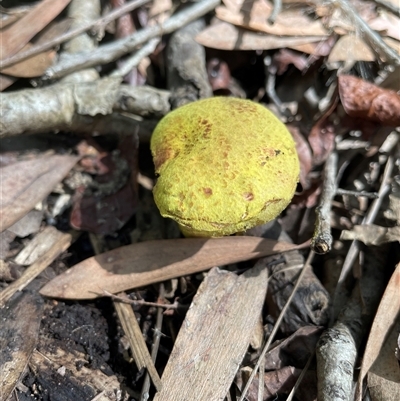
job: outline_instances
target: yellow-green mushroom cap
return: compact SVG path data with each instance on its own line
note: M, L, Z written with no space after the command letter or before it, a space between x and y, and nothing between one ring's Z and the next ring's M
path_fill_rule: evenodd
M151 149L158 179L153 191L155 201L162 215L177 221L186 236L202 236L213 237L233 234L272 220L284 210L293 197L299 176L299 162L293 138L283 123L266 108L249 100L224 97L215 97L194 102L181 107L167 114L158 124L153 133L151 140Z

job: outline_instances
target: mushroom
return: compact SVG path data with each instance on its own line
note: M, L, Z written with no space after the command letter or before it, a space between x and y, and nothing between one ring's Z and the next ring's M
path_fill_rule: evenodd
M227 97L215 97L197 101L183 106L167 114L156 126L151 139L151 149L158 178L154 190L154 198L162 216L176 220L185 236L218 237L243 231L276 218L286 207L293 197L299 177L299 162L293 138L282 122L268 109L253 101Z

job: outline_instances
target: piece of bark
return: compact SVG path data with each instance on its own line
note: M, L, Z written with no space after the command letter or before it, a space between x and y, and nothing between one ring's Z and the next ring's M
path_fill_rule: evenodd
M24 293L12 300L7 308L0 308L0 319L1 323L0 338L0 401L6 401L26 367L32 353L37 345L40 322L42 317L43 305L43 300L38 293Z
M300 248L307 247L308 243L299 245L253 237L235 237L211 238L193 238L147 241L118 248L85 260L68 270L45 285L40 291L42 295L51 297L77 299L89 299L104 296L105 292L115 293L178 277L200 272L215 266L219 266Z
M188 103L202 98L211 97L213 92L209 83L205 63L205 52L204 47L194 40L195 36L204 28L205 24L204 18L190 23L172 34L167 49L167 82L168 86L171 91L171 104L173 109Z
M143 368L146 368L157 390L161 390L162 386L161 380L155 367L153 361L149 352L137 319L131 305L118 302L114 302L114 306L120 320L123 330L128 338L133 356L139 371Z
M20 265L27 266L33 264L40 257L44 254L60 239L58 230L52 226L48 226L32 239L19 253L15 258L15 262Z
M374 248L366 248L362 276L353 290L350 300L346 304L334 325L322 334L316 349L318 385L318 401L339 401L351 399L354 385L353 378L358 349L363 341L363 337L368 333L369 327L384 289L385 283L385 275L382 271L386 263L390 253L387 245L380 248L379 254Z
M222 400L226 395L248 347L252 332L255 327L261 312L265 296L268 273L262 260L241 276L214 268L210 272L202 283L195 297L182 325L169 360L162 376L163 389L155 396L154 401L173 401L189 400L193 401L214 400Z

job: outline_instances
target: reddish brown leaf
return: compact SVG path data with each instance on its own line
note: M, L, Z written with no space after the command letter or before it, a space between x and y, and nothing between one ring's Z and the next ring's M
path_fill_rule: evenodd
M68 155L49 155L51 156L38 157L33 160L22 161L2 167L0 170L1 177L0 194L0 211L1 231L5 230L25 215L39 202L44 199L67 174L79 159L79 157Z
M309 244L295 245L278 241L255 237L236 237L212 238L193 238L149 241L118 248L94 257L89 258L76 265L44 286L41 291L42 295L59 298L80 299L90 299L105 295L105 291L115 293L161 281L202 271L210 268L278 253L290 250L304 248Z
M51 21L66 7L70 0L43 0L26 15L9 27L0 33L0 59L3 60L17 53L39 32Z
M400 95L393 91L388 89L384 89L354 76L343 75L339 77L339 91L341 102L347 114L353 117L358 117L381 123L382 125L396 126L400 125Z

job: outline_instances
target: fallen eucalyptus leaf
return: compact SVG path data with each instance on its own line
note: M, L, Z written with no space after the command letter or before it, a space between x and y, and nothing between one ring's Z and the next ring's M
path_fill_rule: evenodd
M196 238L176 239L149 241L126 246L86 259L52 280L41 289L40 293L45 296L69 299L90 299L139 287L173 278L200 272L215 266L220 266L296 249L306 248L309 243L298 245L256 237L238 236L236 237L210 238Z
M67 174L79 159L79 157L70 155L50 155L30 160L26 160L11 164L4 167L0 168L0 211L1 231L5 230L26 215L38 202L42 201Z

